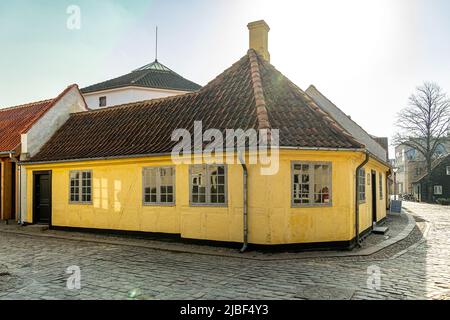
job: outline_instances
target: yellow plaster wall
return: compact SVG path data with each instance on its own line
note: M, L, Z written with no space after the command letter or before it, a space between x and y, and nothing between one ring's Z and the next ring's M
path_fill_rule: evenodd
M52 224L56 226L179 234L185 238L237 242L241 242L243 238L243 186L242 167L238 165L228 165L228 207L193 207L189 205L189 165L176 165L176 205L171 207L155 206L144 206L142 201L142 168L152 166L167 166L173 164L168 157L149 158L92 161L35 165L27 165L27 185L32 186L33 171L51 170L53 195L52 204ZM278 244L341 241L352 240L355 232L354 227L355 169L364 159L364 154L353 152L311 151L283 150L280 155L280 169L277 175L269 176L261 176L259 165L249 165L249 239L252 244ZM320 207L292 208L291 203L291 161L310 161L331 162L333 166L332 177L332 207ZM69 174L70 170L93 170L93 205L75 205L69 203ZM29 187L27 191L27 221L32 222L32 199L33 187ZM369 222L365 219L370 214L366 205L361 205L361 232ZM375 161L366 165L381 169L382 165ZM380 218L385 216L385 206L379 206Z

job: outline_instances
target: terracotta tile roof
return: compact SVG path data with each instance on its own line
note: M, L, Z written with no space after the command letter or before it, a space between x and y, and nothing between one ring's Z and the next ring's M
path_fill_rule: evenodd
M194 121L203 121L203 131L212 128L221 130L232 129L267 128L280 129L280 145L288 147L315 147L359 149L363 147L347 133L324 112L301 90L252 50L248 54L199 91L179 96L140 102L99 110L71 115L69 119L31 161L39 162L44 161L98 158L121 156L132 156L170 153L176 143L171 141L172 132L176 129L186 129L193 133Z
M84 88L80 91L83 93L87 93L132 86L165 89L176 90L189 92L199 90L201 86L191 81L184 78L157 61L152 63L123 76Z
M77 85L72 85L67 88L56 98L43 101L30 103L13 107L5 108L0 109L0 152L5 152L16 151L21 142L21 134L26 133L33 125L37 121L63 96L71 89Z

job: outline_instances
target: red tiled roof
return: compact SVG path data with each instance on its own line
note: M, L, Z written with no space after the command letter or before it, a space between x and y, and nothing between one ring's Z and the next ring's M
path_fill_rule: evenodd
M67 88L56 98L43 101L30 103L13 107L0 109L0 152L6 152L15 151L21 143L21 134L26 133L31 128L33 124L41 118L48 110L54 106L57 101L76 85L72 85Z
M179 96L133 103L106 109L74 114L70 118L31 161L40 162L44 161L85 159L170 153L176 143L171 141L172 132L176 129L187 129L193 134L194 121L202 121L204 130L215 128L223 132L227 129L258 129L263 128L280 129L280 145L287 147L312 147L358 149L364 147L357 142L324 112L301 90L251 49L248 54L199 91Z

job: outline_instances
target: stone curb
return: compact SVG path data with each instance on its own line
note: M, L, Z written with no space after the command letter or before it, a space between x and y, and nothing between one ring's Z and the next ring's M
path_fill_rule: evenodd
M73 241L105 244L123 246L144 248L152 250L159 250L178 253L185 253L223 257L239 259L255 260L260 261L277 261L322 258L347 257L370 256L396 243L405 239L414 230L416 223L412 216L404 211L402 214L406 215L408 219L408 223L404 230L394 237L365 249L356 252L344 251L326 251L304 252L296 253L295 256L285 256L287 253L280 253L279 256L271 256L265 257L261 256L251 255L251 252L242 254L238 253L230 253L188 248L179 248L162 244L152 243L153 244L129 241L126 242L113 240L99 239L71 236L18 231L10 230L0 230L0 233L6 233L32 237L41 237L53 239L61 239Z

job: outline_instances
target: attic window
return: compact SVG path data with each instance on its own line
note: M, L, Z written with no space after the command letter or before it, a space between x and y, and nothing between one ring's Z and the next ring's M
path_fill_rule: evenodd
M106 107L107 103L107 97L105 96L103 96L99 98L99 107Z

